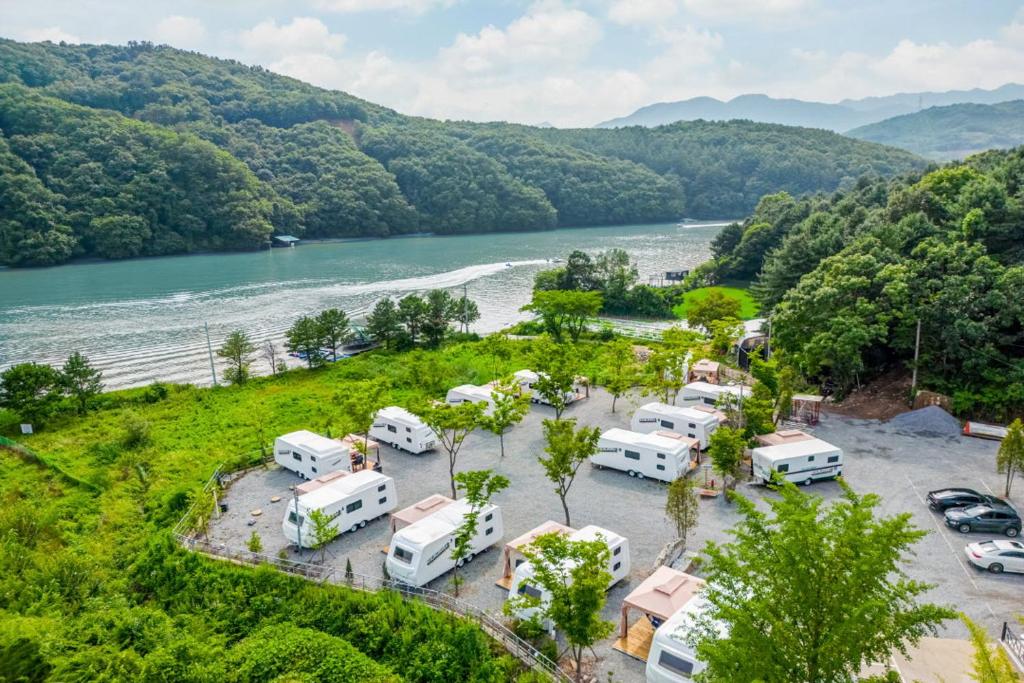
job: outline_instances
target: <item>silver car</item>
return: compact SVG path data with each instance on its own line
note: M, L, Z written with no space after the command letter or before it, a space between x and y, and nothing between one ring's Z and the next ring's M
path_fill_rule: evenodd
M992 540L966 545L965 551L968 561L975 566L993 573L1011 572L1024 573L1024 542L1005 540Z

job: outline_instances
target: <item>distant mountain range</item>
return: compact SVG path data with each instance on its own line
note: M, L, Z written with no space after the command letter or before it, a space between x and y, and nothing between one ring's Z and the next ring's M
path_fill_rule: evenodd
M1024 144L1024 99L994 104L958 104L931 108L918 112L891 118L851 130L846 135L863 140L896 146L935 160L960 159L977 152L997 148L1009 148Z
M818 128L843 132L894 117L914 113L926 108L966 103L989 104L1024 99L1024 84L1007 84L993 90L976 89L961 91L908 93L843 101L834 104L793 99L779 99L759 94L742 95L726 102L709 97L699 97L677 102L659 103L646 106L627 116L599 123L597 128L613 128L639 125L648 127L683 121L702 119L712 121L747 119L759 122Z

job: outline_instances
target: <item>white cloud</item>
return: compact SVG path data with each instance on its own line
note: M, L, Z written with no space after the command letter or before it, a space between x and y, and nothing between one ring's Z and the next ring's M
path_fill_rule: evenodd
M681 0L683 7L688 11L698 16L717 19L740 21L793 15L811 9L817 4L816 0Z
M678 0L614 0L609 7L608 12L609 19L616 23L626 25L652 24L663 21L677 13L679 3Z
M65 42L68 43L83 43L82 39L75 35L67 32L57 25L48 27L36 29L29 29L22 32L22 38L29 42L36 42L49 41L55 43Z
M156 42L168 44L180 48L193 49L202 45L206 35L206 29L202 22L197 18L178 15L171 15L158 22L155 28L154 35Z
M308 17L294 17L290 23L279 25L273 20L264 21L250 29L242 32L238 37L238 42L247 50L262 57L284 58L300 54L337 53L343 48L346 38L343 34L331 33L327 26L319 19Z
M446 8L455 5L458 0L314 0L314 6L319 9L344 13L355 13L373 11L392 11L397 10L420 14L436 8Z

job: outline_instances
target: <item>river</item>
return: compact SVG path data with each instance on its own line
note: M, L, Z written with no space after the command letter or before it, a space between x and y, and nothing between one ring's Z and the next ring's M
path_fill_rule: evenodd
M518 309L529 300L534 274L577 248L591 253L623 247L636 264L643 280L667 270L692 268L710 257L710 242L725 222L579 228L540 232L308 243L292 248L255 252L197 255L76 264L44 269L0 269L0 368L27 361L60 364L69 353L78 349L103 371L107 388L137 386L156 381L211 383L204 324L208 323L214 349L231 330L244 329L254 341L279 340L295 318L330 307L341 308L358 321L379 298L438 288L465 288L478 305L482 316L472 329L485 334L525 318ZM254 366L254 372L266 371L261 358Z

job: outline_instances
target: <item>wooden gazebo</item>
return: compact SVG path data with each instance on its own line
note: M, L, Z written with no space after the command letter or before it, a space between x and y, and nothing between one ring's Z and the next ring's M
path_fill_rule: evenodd
M504 545L502 565L503 569L501 578L495 583L506 590L510 588L514 569L524 559L521 550L532 543L538 537L545 534L556 533L568 536L576 530L554 521L549 520Z
M819 395L803 394L794 394L792 399L790 416L792 420L810 425L817 425L820 420L820 415L823 397Z
M686 604L706 584L702 579L662 565L657 569L624 599L622 604L619 628L619 638L613 643L613 648L645 662L652 643L655 628L651 620L665 621ZM630 609L639 611L646 617L638 620L630 627L628 621Z

